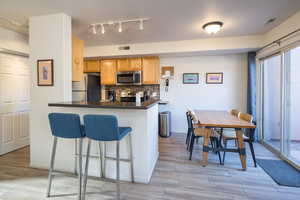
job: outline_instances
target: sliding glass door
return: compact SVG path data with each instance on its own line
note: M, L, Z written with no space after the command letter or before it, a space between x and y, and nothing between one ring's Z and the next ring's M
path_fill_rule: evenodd
M271 146L276 150L280 151L281 147L281 99L282 98L281 91L281 78L282 74L281 65L281 54L264 59L262 62L263 74L263 132L263 136L264 142Z
M300 130L298 125L300 125L300 46L290 49L281 51L279 53L261 60L261 86L262 90L261 95L262 105L261 109L262 127L262 139L264 144L279 154L283 158L294 164L300 168Z
M285 72L285 104L284 102L285 109L284 118L285 118L284 122L284 126L283 151L282 153L287 157L296 163L300 166L300 130L298 125L300 125L300 76L299 78L300 72L300 46L287 51L284 54L285 62L284 62L286 74Z

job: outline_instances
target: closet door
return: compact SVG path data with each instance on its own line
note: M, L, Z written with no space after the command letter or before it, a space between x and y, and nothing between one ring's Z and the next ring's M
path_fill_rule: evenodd
M30 97L30 84L31 82L29 64L28 58L13 55L5 54L0 54L0 155L17 149L25 146L29 144L29 119Z

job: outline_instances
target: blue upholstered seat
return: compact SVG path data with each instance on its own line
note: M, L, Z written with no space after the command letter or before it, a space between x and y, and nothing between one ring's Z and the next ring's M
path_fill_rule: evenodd
M125 136L132 131L132 128L130 127L119 127L119 138L121 139Z
M78 114L60 113L50 113L48 116L52 133L55 136L65 138L81 138L85 136L84 131L84 126L80 124L80 117Z
M130 132L133 130L129 127L118 127L118 122L116 117L112 115L86 115L82 118L84 118L85 130L86 137L96 140L101 141L118 141L120 140Z

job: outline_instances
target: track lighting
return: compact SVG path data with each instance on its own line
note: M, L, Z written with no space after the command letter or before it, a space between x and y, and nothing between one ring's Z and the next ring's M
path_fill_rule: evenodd
M92 32L93 34L97 34L97 30L95 25L92 25Z
M122 25L123 25L127 23L139 23L139 30L144 30L144 22L150 19L148 18L138 18L134 19L122 20L115 21L111 21L111 20L107 22L97 23L90 24L90 25L92 28L92 32L93 34L97 34L97 28L101 27L101 33L104 34L105 32L105 27L103 26L114 26L118 25L118 32L123 32Z
M105 29L103 24L101 24L101 33L104 34L105 33Z
M119 22L118 32L121 33L122 31L122 22Z
M144 30L143 21L144 20L140 20L139 30L140 28L140 30Z

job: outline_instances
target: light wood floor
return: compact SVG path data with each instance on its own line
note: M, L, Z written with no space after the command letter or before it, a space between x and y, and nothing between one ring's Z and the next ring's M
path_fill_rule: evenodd
M278 186L260 167L254 168L250 155L247 159L248 169L246 172L241 170L240 162L237 154L228 152L225 166L218 165L218 157L212 153L209 154L209 165L205 167L200 166L201 154L200 156L201 148L198 144L193 155L193 160L189 161L184 142L185 139L183 134L175 134L170 138L164 139L160 139L160 158L158 162L150 184L140 184L122 183L121 187L122 199L131 200L220 200L295 200L299 199L300 193L300 188L293 188ZM47 171L34 169L29 168L29 148L25 148L0 157L0 200L41 200L46 199L45 194L47 183ZM70 176L62 176L54 178L53 192L56 196L49 199L76 199L75 193L77 190L75 177ZM89 194L87 199L114 199L115 184L91 179L88 183L88 190ZM260 145L258 143L255 147L257 157L264 158L275 158L272 154Z

